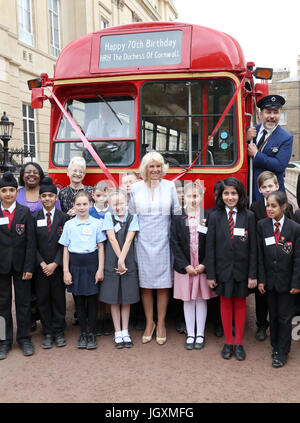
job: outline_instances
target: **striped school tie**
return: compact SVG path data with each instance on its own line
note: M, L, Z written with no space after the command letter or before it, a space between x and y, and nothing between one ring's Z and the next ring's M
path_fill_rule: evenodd
M49 212L46 213L47 219L47 226L48 234L51 230L52 223L51 220L51 213Z
M234 236L233 234L234 224L233 214L236 213L232 210L230 210L229 213L228 221L230 234L232 241Z
M275 226L274 233L276 245L278 244L279 239L280 235L280 231L279 226L280 228L280 224L279 222L275 222L274 225Z

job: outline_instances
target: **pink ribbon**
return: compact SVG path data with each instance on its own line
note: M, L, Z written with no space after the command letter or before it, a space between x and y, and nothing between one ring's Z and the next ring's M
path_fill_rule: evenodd
M77 124L58 99L53 92L49 90L51 98L52 97L53 98L60 109L69 122L76 133L83 143L84 146L89 152L103 172L106 175L107 179L111 181L114 187L117 187L117 184L115 180L97 153L92 145L87 139Z

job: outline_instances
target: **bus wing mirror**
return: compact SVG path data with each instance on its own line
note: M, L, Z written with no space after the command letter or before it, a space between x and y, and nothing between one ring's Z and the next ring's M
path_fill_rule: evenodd
M254 77L258 79L268 80L272 79L273 73L273 69L271 68L256 68L253 73Z
M47 96L44 95L44 91L43 88L34 88L32 89L31 100L31 107L34 109L43 108L43 103L46 98L47 100Z

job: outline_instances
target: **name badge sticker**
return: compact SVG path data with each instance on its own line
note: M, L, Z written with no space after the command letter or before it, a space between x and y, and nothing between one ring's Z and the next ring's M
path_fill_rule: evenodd
M243 228L236 228L236 226L233 230L233 235L236 236L245 236L245 229Z
M9 224L9 218L7 217L3 217L1 218L0 219L0 225L4 225Z
M90 227L86 226L85 225L82 229L81 234L84 235L91 235L92 233L92 229Z
M41 220L37 220L37 227L45 227L47 226L47 222L46 219L39 219Z
M207 227L200 224L197 229L198 232L200 233L207 234L208 227L207 229Z
M265 238L265 242L266 246L273 245L277 242L275 242L275 238L274 236L270 236L272 237Z
M120 223L117 223L114 227L114 231L117 232L121 229L121 227Z

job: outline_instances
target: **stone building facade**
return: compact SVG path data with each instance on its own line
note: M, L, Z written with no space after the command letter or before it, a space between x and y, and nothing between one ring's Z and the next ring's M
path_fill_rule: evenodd
M42 72L52 76L56 60L63 47L73 40L81 36L108 26L113 26L141 21L174 21L177 17L177 12L173 1L169 0L11 0L7 2L1 2L0 11L0 118L4 110L10 120L14 122L13 137L8 147L31 149L35 158L46 170L48 166L50 103L45 101L43 109L32 110L30 106L31 94L27 86L27 80L38 77Z

